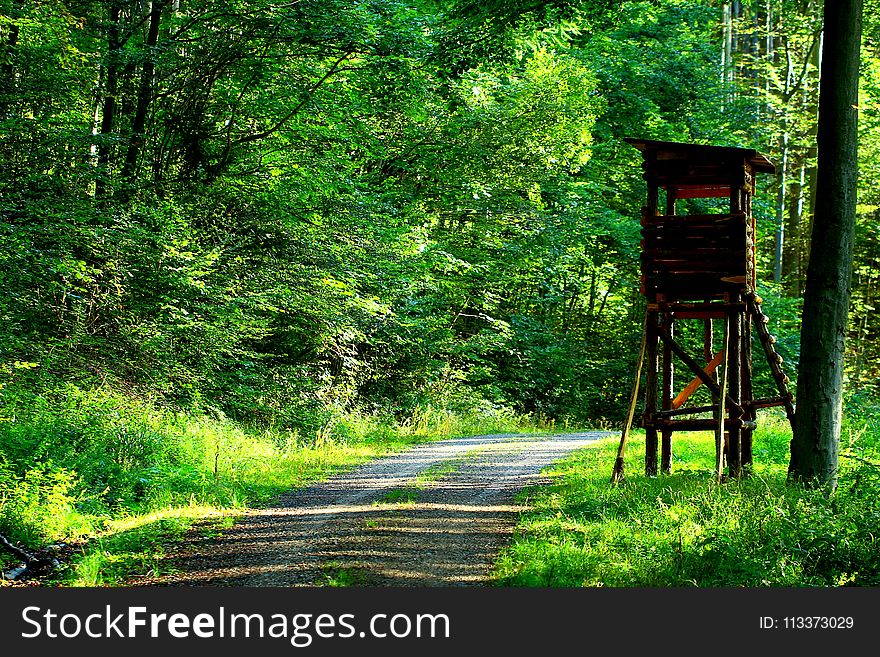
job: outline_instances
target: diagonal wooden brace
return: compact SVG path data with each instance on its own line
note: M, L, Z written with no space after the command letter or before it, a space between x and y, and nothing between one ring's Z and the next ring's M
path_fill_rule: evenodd
M651 328L655 331L657 335L693 372L710 390L715 397L718 397L721 393L720 387L702 367L661 327L652 321L653 326ZM731 417L739 417L743 415L743 408L733 400L729 395L725 395L726 406L731 412Z
M679 409L684 403L702 384L702 380L697 376L679 393L671 403L671 409ZM717 368L724 356L723 351L719 351L707 365L704 370L706 373L711 375Z

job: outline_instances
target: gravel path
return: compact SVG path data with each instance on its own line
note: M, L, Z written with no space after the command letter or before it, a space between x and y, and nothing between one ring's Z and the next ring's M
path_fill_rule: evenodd
M271 508L248 511L235 526L218 538L190 537L169 555L179 573L148 582L163 585L282 586L337 584L368 586L458 586L486 584L496 553L508 543L523 507L514 503L514 495L526 486L542 482L541 468L607 434L601 432L547 435L488 435L435 442L375 461L311 487L286 494Z

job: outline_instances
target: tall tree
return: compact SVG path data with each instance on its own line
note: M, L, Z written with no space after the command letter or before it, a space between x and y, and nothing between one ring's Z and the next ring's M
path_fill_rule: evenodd
M816 210L811 239L812 251L808 267L801 337L801 356L798 375L796 427L791 445L790 478L812 484L836 485L841 422L844 343L849 309L856 206L858 137L857 131L859 66L862 11L862 0L840 0L824 3L824 39L819 108Z

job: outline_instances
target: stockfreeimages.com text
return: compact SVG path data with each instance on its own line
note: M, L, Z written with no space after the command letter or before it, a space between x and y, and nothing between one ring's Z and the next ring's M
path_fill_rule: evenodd
M114 610L107 604L103 611L84 615L76 613L59 614L50 609L30 605L22 610L22 619L27 627L20 635L26 639L42 637L55 638L156 638L160 637L185 638L267 638L288 639L294 647L307 647L317 638L329 639L366 638L450 638L450 618L445 614L373 614L360 630L355 614L322 614L300 613L295 614L231 613L221 606L213 613L186 614L182 613L152 613L144 606L132 606Z

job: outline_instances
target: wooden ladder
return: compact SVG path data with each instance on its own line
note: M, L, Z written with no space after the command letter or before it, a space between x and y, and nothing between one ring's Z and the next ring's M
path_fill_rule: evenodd
M760 298L749 292L745 297L749 313L753 318L757 334L765 352L773 378L779 393L779 397L753 400L751 404L753 409L764 408L775 406L783 406L792 429L794 431L795 417L794 397L788 388L790 381L782 369L783 358L775 349L776 338L770 334L767 326L769 318L761 309Z

